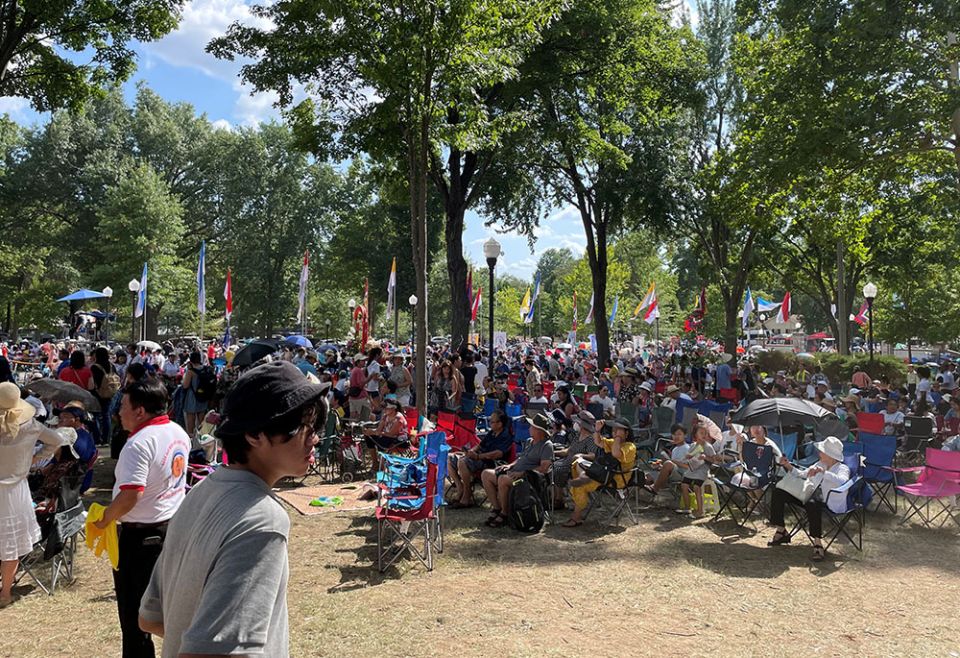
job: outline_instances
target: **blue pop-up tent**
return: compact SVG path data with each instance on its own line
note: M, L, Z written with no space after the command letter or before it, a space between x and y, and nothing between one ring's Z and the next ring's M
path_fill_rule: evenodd
M94 291L87 289L82 289L56 300L59 302L67 302L80 301L92 299L100 299L108 297L101 292Z

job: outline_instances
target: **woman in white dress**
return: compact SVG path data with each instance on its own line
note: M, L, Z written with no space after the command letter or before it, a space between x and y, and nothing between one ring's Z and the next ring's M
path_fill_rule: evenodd
M63 442L57 434L34 419L35 408L21 399L19 387L12 383L0 383L0 576L2 580L0 587L0 609L12 603L12 586L20 557L27 554L41 537L26 479L33 461L50 458ZM44 444L43 448L38 454L33 455L38 440Z

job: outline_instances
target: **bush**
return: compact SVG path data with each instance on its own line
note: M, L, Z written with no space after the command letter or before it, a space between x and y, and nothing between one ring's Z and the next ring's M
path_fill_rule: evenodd
M756 361L759 370L770 375L782 370L791 376L798 372L801 364L819 364L831 383L835 385L848 383L852 377L854 366L859 366L873 379L887 379L894 388L904 385L906 374L906 365L899 359L887 356L875 356L872 366L867 355L855 355L845 356L834 353L819 353L814 355L815 359L799 359L791 352L773 350L757 354Z

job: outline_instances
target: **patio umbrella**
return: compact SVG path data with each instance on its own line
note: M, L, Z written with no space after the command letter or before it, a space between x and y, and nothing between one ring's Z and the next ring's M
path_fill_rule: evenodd
M311 341L305 337L301 335L293 335L286 337L285 342L289 344L310 349L312 349L313 345Z
M254 363L275 352L282 346L283 342L276 339L269 338L267 339L257 339L247 344L238 351L234 357L233 362L233 366L238 367L244 367L252 365Z
M47 378L42 378L29 383L25 388L44 400L65 404L75 400L80 401L88 412L97 413L101 411L100 404L91 392L71 382Z
M848 429L836 414L808 401L797 398L766 398L754 400L732 414L732 422L748 426L756 425L769 426L799 426L814 425L816 436L829 436L846 437Z
M137 342L137 346L144 348L152 352L162 349L160 345L153 341L147 340Z
M82 301L90 299L102 299L108 297L101 292L94 291L87 289L82 289L56 300L59 302L63 302Z
M814 355L806 352L802 352L797 354L797 358L808 359L815 359Z

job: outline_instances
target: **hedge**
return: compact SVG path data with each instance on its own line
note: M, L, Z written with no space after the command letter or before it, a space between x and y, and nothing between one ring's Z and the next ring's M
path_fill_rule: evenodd
M887 379L893 387L899 387L905 383L906 375L906 365L898 358L887 356L876 356L871 364L868 355L853 355L845 356L835 353L815 353L813 359L799 359L791 352L773 350L757 354L756 360L759 370L769 375L782 370L793 376L798 372L802 363L819 365L832 384L845 384L851 381L854 366L858 366L874 379Z

